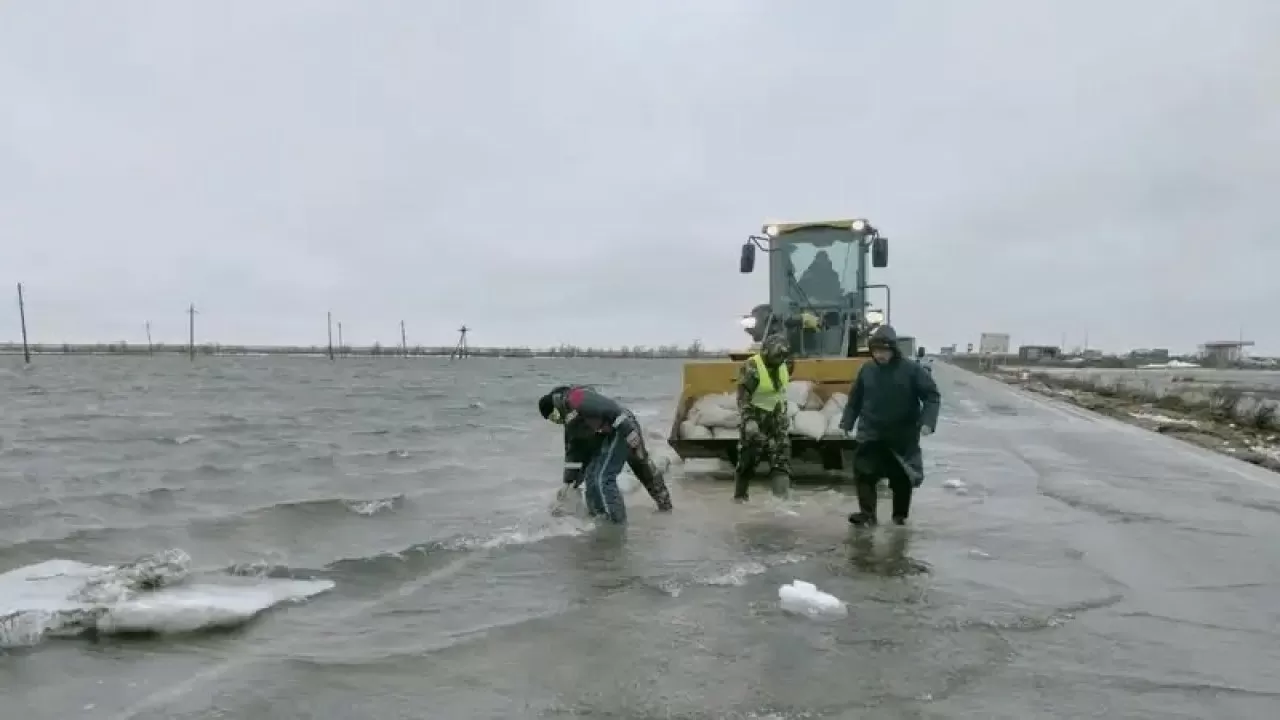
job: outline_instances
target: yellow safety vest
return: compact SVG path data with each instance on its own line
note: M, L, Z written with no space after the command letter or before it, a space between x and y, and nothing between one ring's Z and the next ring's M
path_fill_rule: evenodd
M751 399L751 404L760 409L771 412L786 402L786 390L789 383L789 374L785 363L778 367L779 384L776 388L761 355L756 354L751 357L756 367L759 381Z

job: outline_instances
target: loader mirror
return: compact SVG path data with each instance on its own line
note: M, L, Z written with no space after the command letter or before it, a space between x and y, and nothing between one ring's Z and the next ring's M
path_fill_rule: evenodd
M740 272L745 274L753 271L754 267L756 247L751 242L743 243L741 251L740 262Z
M923 346L918 348L916 354L918 359L923 359L926 354L926 350Z
M883 268L888 266L888 249L887 238L878 235L872 239L871 251L873 268Z

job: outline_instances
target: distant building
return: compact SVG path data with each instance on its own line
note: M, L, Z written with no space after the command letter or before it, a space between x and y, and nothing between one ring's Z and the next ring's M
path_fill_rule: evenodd
M1129 353L1129 357L1134 360L1144 363L1167 363L1170 359L1170 351L1166 348L1155 348L1153 349L1137 349L1133 350Z
M956 353L956 345L953 345L941 347L939 352L942 357L953 357Z
M1200 348L1200 356L1206 365L1217 365L1221 366L1238 364L1246 358L1244 348L1254 346L1254 341L1213 341L1204 343Z
M1051 360L1060 357L1061 351L1059 347L1053 346L1024 345L1019 347L1018 354L1020 360L1027 361Z
M910 357L914 357L916 350L916 339L911 336L900 336L898 338L898 349L903 356Z
M1010 338L1009 334L1001 333L982 333L980 337L979 349L979 353L985 355L990 354L1005 355L1009 354Z

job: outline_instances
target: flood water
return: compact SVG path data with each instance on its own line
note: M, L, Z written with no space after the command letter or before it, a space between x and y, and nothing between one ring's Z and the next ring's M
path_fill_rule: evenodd
M559 382L591 382L635 409L656 451L668 429L681 365L668 361L470 360L230 358L41 358L33 368L0 367L0 573L44 566L0 585L0 689L6 716L25 719L368 718L1276 718L1280 707L1280 483L1273 474L1039 399L939 364L944 420L926 444L927 476L908 527L853 534L845 521L853 500L836 489L804 488L787 504L756 492L750 505L733 505L724 469L707 463L674 466L670 480L677 511L659 515L643 491L628 496L632 524L621 534L547 513L561 472L559 431L536 415L535 397ZM151 601L131 598L113 622L169 633L63 635L44 595L26 590L86 572L168 550L190 559L189 576ZM803 579L849 603L847 617L827 619L786 614L778 606L778 586Z

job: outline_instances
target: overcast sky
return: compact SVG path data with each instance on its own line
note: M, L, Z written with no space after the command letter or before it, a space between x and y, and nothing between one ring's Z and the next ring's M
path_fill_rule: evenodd
M186 341L186 304L196 303L199 341L324 344L326 310L343 322L349 343L396 343L403 318L412 344L451 344L464 321L475 344L745 344L737 318L766 297L766 276L737 273L738 245L765 220L866 216L891 239L891 266L874 277L893 286L893 324L930 346L977 341L980 332L1009 332L1014 343L1081 344L1114 349L1162 345L1187 350L1206 340L1250 336L1264 352L1280 348L1280 44L1280 3L1275 0L971 1L966 2L482 0L443 2L14 0L0 4L0 279L26 285L33 342L143 340L149 319L157 341ZM17 310L0 313L0 339L18 339Z

